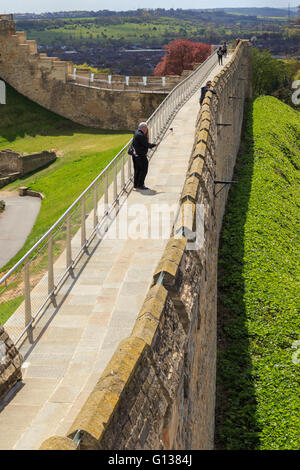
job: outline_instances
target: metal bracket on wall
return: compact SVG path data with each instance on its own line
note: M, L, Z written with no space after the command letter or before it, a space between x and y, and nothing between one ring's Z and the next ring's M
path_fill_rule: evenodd
M78 445L78 451L80 448L80 446L82 438L82 434L81 430L77 430L72 440Z
M228 123L218 123L215 125L220 126L224 126L225 127L232 126L232 124Z
M241 99L239 100L243 99L241 97L231 96L230 95L229 99Z
M224 181L214 180L214 184L223 184L223 185L219 190L216 194L215 192L215 197L222 191L227 184L234 184L238 182L236 181Z

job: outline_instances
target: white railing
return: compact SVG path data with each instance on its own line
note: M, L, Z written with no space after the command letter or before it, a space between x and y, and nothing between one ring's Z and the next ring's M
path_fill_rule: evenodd
M97 78L94 73L88 74L84 74L80 73L80 68L78 71L75 67L72 74L67 75L67 81L75 85L81 85L107 90L107 89L115 91L136 91L141 92L148 90L155 92L167 92L176 85L176 82L167 82L166 77L155 77L155 80L149 80L148 77L140 77L140 81L134 77L124 76L123 78L119 77L113 80L111 75L107 75L107 79L103 78Z
M82 254L86 251L97 232L104 224L108 224L112 213L119 204L122 198L126 198L131 188L132 176L131 157L127 153L131 139L123 148L46 233L41 238L0 280L0 314L4 315L12 303L16 309L14 313L5 323L7 331L15 344L19 343L26 333L30 342L34 341L34 327L37 320L41 318L52 301L55 305L57 294L63 282L75 269ZM175 87L148 119L148 124L151 141L157 142L162 138L175 114L204 81L216 64L216 54L214 53L185 79Z

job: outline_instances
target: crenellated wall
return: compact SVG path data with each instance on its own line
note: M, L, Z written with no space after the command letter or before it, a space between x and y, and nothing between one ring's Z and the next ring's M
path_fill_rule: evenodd
M43 53L38 53L36 41L26 39L26 33L16 31L12 15L0 15L0 79L4 80L19 92L40 105L56 113L83 125L97 128L134 130L139 122L147 120L173 87L191 71L184 71L183 75L166 77L166 85L162 86L162 79L157 77L148 77L147 86L143 86L142 77L130 77L128 87L125 83L125 77L115 75L111 76L111 84L107 84L107 77L100 74L94 74L94 82L90 82L90 72L78 69L75 77L73 62L63 61L56 57L49 57Z
M209 92L199 113L195 133L195 144L180 201L181 210L171 238L153 276L152 286L148 293L130 336L121 342L65 437L53 436L43 443L42 449L212 449L214 440L215 393L216 369L217 267L218 242L228 190L228 185L218 193L221 185L215 184L216 180L231 180L240 141L245 100L251 97L251 47L247 41L242 41L236 49L229 63L215 79L213 85L218 94L218 99ZM190 244L195 234L201 231L202 224L196 224L200 207L203 218L204 228L204 242L193 250ZM75 436L80 438L80 444L73 442Z

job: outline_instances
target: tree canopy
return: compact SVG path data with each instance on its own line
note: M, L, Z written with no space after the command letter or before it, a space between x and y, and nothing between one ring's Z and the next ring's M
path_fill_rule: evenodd
M167 51L166 55L162 59L157 65L154 71L154 75L158 76L173 75L180 75L185 70L192 70L194 65L197 63L202 63L210 54L211 48L208 44L202 43L195 43L188 40L179 39L171 41L168 45L163 46Z
M292 86L293 81L298 79L299 69L299 63L296 59L280 60L272 57L271 53L265 50L261 51L253 48L253 88L254 96L256 97L260 95L272 95L293 107L292 99L291 99L293 91Z

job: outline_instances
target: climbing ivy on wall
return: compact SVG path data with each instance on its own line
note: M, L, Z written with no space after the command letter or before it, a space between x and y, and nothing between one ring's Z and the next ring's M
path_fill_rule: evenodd
M300 346L299 335L299 216L300 114L275 98L263 95L254 101L249 110L244 140L235 171L238 182L230 191L222 232L219 254L219 280L217 391L216 436L216 448L227 449L299 449L299 367L297 350Z

